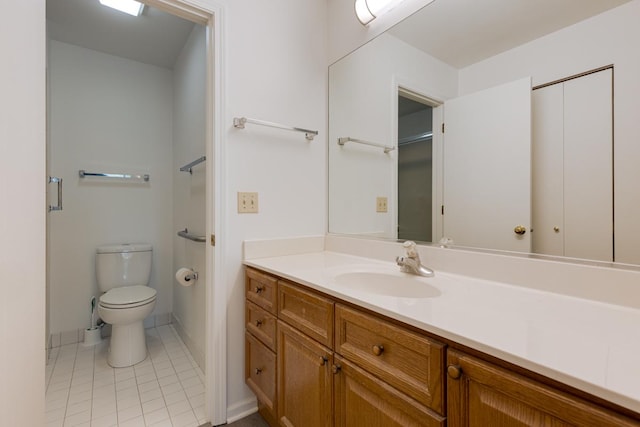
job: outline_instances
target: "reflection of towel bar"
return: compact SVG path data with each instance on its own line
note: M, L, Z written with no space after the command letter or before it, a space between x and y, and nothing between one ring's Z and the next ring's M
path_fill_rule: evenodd
M84 178L89 176L94 177L104 177L108 178L129 179L139 179L149 182L150 178L149 174L137 175L126 174L114 173L99 173L87 172L84 170L79 170L79 177Z
M371 146L381 148L384 150L384 153L388 153L396 148L392 146L388 146L381 144L353 138L349 137L339 137L338 140L338 145L344 146L346 142L353 142L357 143Z
M246 123L254 124L271 127L292 131L301 132L305 133L306 140L312 141L317 134L318 136L318 131L310 130L296 127L288 126L270 122L248 118L242 117L240 118L233 118L233 126L240 129L244 129Z
M207 156L203 156L199 158L182 167L179 169L180 171L192 173L192 167L201 163L205 161Z
M205 242L206 240L205 236L194 235L194 234L189 233L187 227L183 230L178 232L177 235L186 239L191 240L197 242Z

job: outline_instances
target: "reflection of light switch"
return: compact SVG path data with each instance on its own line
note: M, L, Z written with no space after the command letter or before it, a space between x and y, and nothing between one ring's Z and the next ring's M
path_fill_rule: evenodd
M258 192L238 192L238 213L258 213Z
M377 197L376 200L376 212L381 213L386 213L388 210L387 201L387 197Z

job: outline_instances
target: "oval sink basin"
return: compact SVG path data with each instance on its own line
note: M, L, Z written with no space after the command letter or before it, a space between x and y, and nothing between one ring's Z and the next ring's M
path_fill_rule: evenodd
M351 273L345 273L335 276L334 281L337 285L347 288L363 292L395 297L410 298L429 298L439 296L441 293L438 289L426 283L425 280L417 276L406 276L386 273L372 272L353 272Z

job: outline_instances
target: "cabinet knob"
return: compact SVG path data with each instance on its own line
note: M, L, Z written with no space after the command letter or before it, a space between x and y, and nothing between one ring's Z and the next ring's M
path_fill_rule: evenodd
M323 366L328 362L328 358L324 356L321 356L320 359L320 366Z
M255 288L255 292L259 294L264 291L264 287L262 286L258 286Z
M332 373L334 374L338 374L341 370L341 366L339 365L333 365L332 369Z
M453 379L459 379L462 375L462 369L460 365L449 365L447 368L447 372L449 376Z
M514 233L515 233L519 235L524 235L526 232L526 227L522 226L523 225L519 225L514 228Z
M259 327L263 324L263 320L258 320L255 322L257 327Z
M372 347L372 351L376 356L380 356L384 351L384 346L382 345L375 345Z
M553 228L554 232L558 233L560 230L558 226L554 226Z
M262 373L263 369L261 368L256 368L255 370L255 374L258 375L260 375Z

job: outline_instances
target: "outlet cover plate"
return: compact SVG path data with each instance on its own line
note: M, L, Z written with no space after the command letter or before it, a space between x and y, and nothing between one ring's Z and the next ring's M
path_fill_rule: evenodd
M258 192L237 192L238 208L238 213L258 213Z
M387 197L377 197L376 200L376 212L380 213L384 213L388 212L388 201Z

